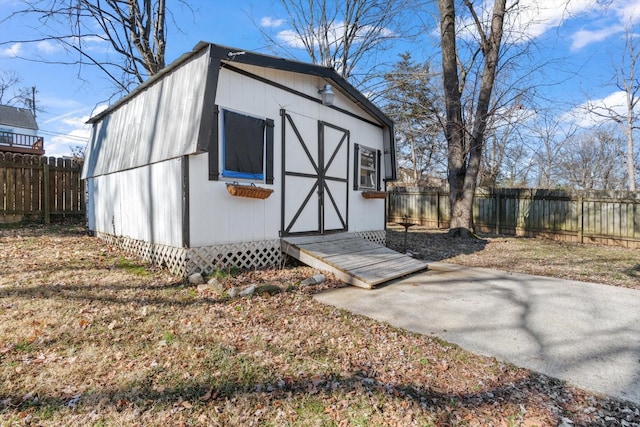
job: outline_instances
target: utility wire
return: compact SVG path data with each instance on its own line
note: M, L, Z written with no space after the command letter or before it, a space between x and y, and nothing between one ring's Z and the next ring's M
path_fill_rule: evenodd
M79 136L62 133L46 130L38 130L38 133L43 134L47 136L62 136L69 139L75 140L79 142L88 142L88 138L83 137Z

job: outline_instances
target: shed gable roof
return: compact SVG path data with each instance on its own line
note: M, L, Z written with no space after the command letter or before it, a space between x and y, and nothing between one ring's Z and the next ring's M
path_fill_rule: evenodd
M194 56L199 54L205 49L210 48L210 54L211 58L224 61L246 64L321 77L330 81L352 101L386 125L392 126L392 120L387 116L374 104L332 68L243 50L201 41L191 51L186 53L139 86L130 93L113 104L105 110L89 119L88 123L94 123L104 117L151 84L182 65Z
M0 125L16 127L25 129L38 130L38 127L33 112L28 109L19 108L11 106L0 105Z
M357 117L372 122L385 129L384 146L385 170L390 172L386 179L395 180L395 147L393 135L393 122L366 97L331 68L208 43L200 42L189 52L185 54L140 85L130 93L87 121L93 125L92 134L87 149L83 172L83 178L115 172L181 156L209 151L212 129L208 119L213 113L219 73L223 67L243 74L242 64L255 67L267 68L319 78L332 85L334 90L339 92L369 117ZM177 109L183 113L189 113L180 120L165 115L175 111L167 100L173 94L192 107ZM153 144L160 134L165 140L173 143ZM293 91L299 95L320 103L321 99ZM155 112L152 125L148 121L150 112ZM350 113L335 106L326 106L348 114ZM266 82L285 89L285 85ZM174 120L180 126L168 126ZM165 113L164 121L160 116Z

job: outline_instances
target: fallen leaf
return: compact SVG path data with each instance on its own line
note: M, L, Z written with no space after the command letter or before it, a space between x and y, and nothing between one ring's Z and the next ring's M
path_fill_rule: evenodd
M204 401L208 401L209 400L213 397L213 398L217 397L218 393L217 389L214 396L213 391L213 387L211 387L204 395L200 397L200 400Z

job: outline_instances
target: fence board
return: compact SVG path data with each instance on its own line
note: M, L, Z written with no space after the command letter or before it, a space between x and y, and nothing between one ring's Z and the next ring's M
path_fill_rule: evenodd
M523 236L543 236L570 241L621 245L640 248L640 220L639 216L640 192L569 192L554 190L497 189L495 190L478 190L474 205L474 222L478 231ZM419 224L436 227L449 227L449 208L448 193L442 189L396 188L389 193L388 220L392 222L401 221L405 215L408 220ZM431 209L432 199L438 202L436 210Z
M51 214L63 215L79 215L84 214L85 204L84 186L80 179L82 165L69 159L8 153L0 153L0 223L8 216L23 218L24 216L41 218L48 222Z
M6 210L10 212L15 212L16 208L15 183L15 169L9 169L6 177Z
M5 210L7 209L6 203L7 201L6 195L7 191L6 192L7 174L8 174L7 170L4 166L4 153L0 153L0 209Z

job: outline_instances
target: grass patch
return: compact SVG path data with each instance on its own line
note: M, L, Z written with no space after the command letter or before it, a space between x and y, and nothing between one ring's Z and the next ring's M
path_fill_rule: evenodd
M130 259L124 257L120 257L118 261L118 268L122 269L126 273L141 277L147 277L151 275L146 266L142 265L137 262Z
M628 276L636 279L640 279L640 264L637 264L637 265L624 271L624 274Z

